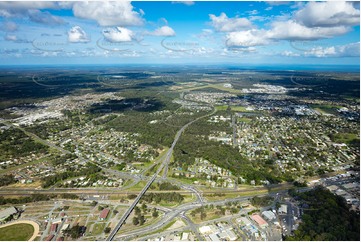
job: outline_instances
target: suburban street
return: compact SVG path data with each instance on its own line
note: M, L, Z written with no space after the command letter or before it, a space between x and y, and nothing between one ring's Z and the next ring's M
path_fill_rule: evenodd
M167 152L165 157L163 161L156 172L147 183L145 186L133 202L127 211L123 215L118 223L112 231L106 240L109 241L113 240L115 236L116 235L123 224L129 216L142 197L146 192L163 169L164 169L162 178L164 179L167 177L168 171L168 167L170 160L171 159L173 150L181 135L186 128L193 123L202 118L207 117L215 113L215 109L211 114L209 114L199 117L183 126L177 133L173 142L170 148ZM198 193L196 192L197 195L200 201L202 203L202 199ZM163 225L165 222L162 221ZM196 190L191 190L194 191Z

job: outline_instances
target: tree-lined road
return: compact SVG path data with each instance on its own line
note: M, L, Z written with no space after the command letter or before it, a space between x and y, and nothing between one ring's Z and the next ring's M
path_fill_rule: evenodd
M175 146L183 132L187 127L198 120L202 118L207 117L215 113L216 111L217 110L213 110L213 112L209 114L199 117L192 121L186 124L178 131L170 148L167 152L165 157L163 161L159 167L156 172L147 183L137 197L133 202L129 208L124 214L121 218L117 225L115 227L111 232L107 239L107 241L112 241L119 230L131 213L142 197L146 192L163 169L163 178L164 180L167 176L168 172L168 166Z

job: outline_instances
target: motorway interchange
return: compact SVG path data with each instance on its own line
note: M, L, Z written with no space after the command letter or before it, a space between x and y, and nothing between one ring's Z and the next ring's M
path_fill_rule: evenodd
M142 181L147 182L136 198L124 213L117 223L112 229L108 236L100 239L105 239L109 241L114 240L131 240L139 238L145 238L144 235L149 234L164 227L177 217L181 219L187 224L183 229L189 229L194 235L197 240L204 240L204 238L199 232L199 226L194 224L191 219L187 216L187 212L193 209L208 205L224 205L229 202L246 202L253 196L245 196L218 201L207 201L203 196L205 192L201 192L195 187L167 177L169 163L172 155L173 149L182 133L188 126L200 119L214 114L215 111L210 114L198 118L183 126L177 133L171 147L161 159L157 163L145 170L140 174L133 174L109 169L102 167L103 171L109 174L117 176L126 179L130 179L134 182L121 188L113 189L102 189L102 190L91 188L92 189L80 188L52 188L47 190L43 189L38 190L36 189L2 190L1 195L10 195L14 194L19 195L40 194L75 193L84 197L96 194L97 195L108 196L114 194L122 194L127 193L126 189ZM190 203L186 203L174 208L163 210L164 214L160 220L154 223L140 229L136 229L131 232L122 233L121 228L143 196L155 181L167 181L177 185L183 190L178 192L195 194L197 200ZM43 143L56 149L63 153L68 153L67 151L47 141ZM152 167L158 165L158 168L154 174L150 176L145 175ZM228 190L221 190L222 193L235 193L241 195L243 193L236 190L226 191ZM36 140L43 141L40 137L34 136ZM276 195L271 193L268 195ZM212 190L212 193L217 192Z
M163 179L167 177L168 167L172 154L173 150L183 131L190 125L198 120L202 118L207 117L215 113L215 109L212 113L198 118L190 122L185 125L178 131L172 144L170 149L168 150L165 158L164 159L156 172L151 178L128 209L115 227L111 232L107 239L107 241L109 241L113 240L115 236L134 208L139 202L142 197L146 192L155 180L162 170L164 170L162 175ZM202 199L198 192L196 192L197 196L200 200L202 203ZM193 189L191 190L195 191L197 190Z

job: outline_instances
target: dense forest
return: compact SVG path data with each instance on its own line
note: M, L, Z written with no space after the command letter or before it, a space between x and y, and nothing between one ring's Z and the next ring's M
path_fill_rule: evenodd
M59 194L58 196L54 194L49 195L41 194L33 194L29 196L27 196L16 198L5 198L2 196L0 196L0 205L11 204L21 204L34 202L41 201L45 201L58 197L58 198L67 199L75 199L80 198L75 194Z
M293 236L286 237L286 240L294 240L298 241L302 240L331 241L360 241L360 219L359 214L351 210L345 199L332 193L324 188L320 186L308 192L294 194L296 199L300 202L304 212L302 218L302 222L297 230L295 231Z
M172 193L162 193L156 194L152 193L146 194L142 197L141 201L146 201L144 202L150 203L154 202L157 204L158 204L162 201L167 202L175 202L179 203L183 201L184 199L184 198L181 194L174 192L170 192Z
M159 183L154 183L151 185L151 189L158 190L180 190L180 188L176 185L174 185L168 182L157 182Z
M150 145L156 148L162 148L162 146L170 147L174 139L176 132L184 125L200 116L204 115L206 113L201 112L189 115L183 113L175 114L165 113L161 114L153 115L147 112L143 112L127 111L124 116L122 115L112 120L108 123L106 125L107 128L113 128L116 130L123 132L137 133L141 135L137 138L140 143ZM152 123L155 119L157 123Z
M238 149L230 145L226 145L216 141L209 140L208 135L212 132L225 132L230 133L231 129L229 123L222 122L218 123L211 123L204 119L194 123L188 127L180 138L174 150L175 165L182 167L186 171L187 167L195 162L195 158L199 158L201 157L208 160L218 166L231 171L235 176L241 176L246 179L248 183L252 180L254 180L256 184L261 184L260 180L267 180L271 183L278 183L284 180L288 180L284 177L274 176L275 172L271 172L274 168L272 163L268 164L257 164L257 166L241 155ZM228 115L224 112L217 112L216 115Z
M47 147L44 145L34 141L29 137L22 131L14 128L3 130L0 134L0 152L1 150L0 158L5 159L23 157L33 153L39 153L47 151Z
M16 180L12 174L10 174L6 175L0 176L0 187L2 186L6 186L11 184L16 183Z

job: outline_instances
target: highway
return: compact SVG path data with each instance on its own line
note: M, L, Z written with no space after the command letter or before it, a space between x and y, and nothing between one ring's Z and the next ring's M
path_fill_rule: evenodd
M115 236L131 213L142 197L146 192L157 177L164 168L163 176L164 180L167 176L168 170L168 166L175 146L184 130L190 125L200 119L211 115L215 113L216 111L215 109L212 113L199 117L196 119L186 124L178 131L170 148L167 152L165 157L163 161L156 172L147 183L137 197L133 202L129 208L124 214L121 218L118 223L115 227L111 232L106 240L109 241L113 240Z
M170 222L175 218L179 216L184 219L184 215L187 211L203 206L195 201L194 203L190 203L184 204L165 214L161 221L158 222L147 227L135 230L131 232L120 236L116 238L117 241L124 240L130 240L135 237L150 233L159 229L166 225ZM244 201L249 201L247 200L251 198L254 196L248 196L246 197L242 197L230 199L226 199L221 201L217 201L207 202L202 205L209 205L213 204L215 206L220 205L224 205L228 202L232 202L237 201L241 202ZM191 229L193 224L191 224L190 227Z
M199 207L213 204L214 206L227 204L229 202L245 202L255 196L251 195L249 196L245 196L217 201L204 202L203 204L197 203L199 202L187 203L179 206L170 211L166 212L161 220L156 223L150 225L142 228L131 231L117 237L116 239L117 241L130 240L135 240L136 237L141 236L145 234L150 234L155 231L160 229L172 221L174 218L179 217L185 219L187 223L187 220L185 214L188 211ZM270 196L277 197L281 194L287 194L288 190L283 190L285 191L273 192L266 195ZM195 228L193 223L189 224L188 222L188 226L193 232ZM307 191L313 188L300 188L299 191ZM197 232L195 235L198 237ZM246 209L242 211L247 211Z
M2 188L0 191L0 195L8 195L27 196L33 194L64 194L89 195L118 195L139 194L139 191L131 191L123 190L119 188L59 188L40 189L38 188L15 188ZM163 193L176 192L182 194L186 194L195 193L198 199L198 202L203 202L205 201L201 194L212 194L216 193L233 194L235 193L241 196L246 195L256 190L259 191L263 190L266 195L269 191L270 188L273 191L279 190L277 191L287 190L292 187L292 183L281 184L265 187L253 188L251 187L247 189L238 190L230 189L217 189L206 191L199 191L191 185L187 185L167 179L169 181L179 186L182 190L153 191L151 193ZM156 180L160 179L158 176ZM304 189L297 189L299 190L305 190ZM147 177L148 179L151 177Z
M119 230L128 217L140 200L145 193L151 185L156 178L157 177L157 173L153 175L153 176L148 182L128 209L121 218L120 220L108 237L107 240L107 241L111 241Z
M137 176L115 171L108 169L104 170L108 173L130 179L132 179L136 182L142 180L147 180L147 183L113 229L106 240L109 241L113 240L120 229L142 197L147 191L155 180L160 178L158 176L163 170L163 173L160 179L165 180L167 179L168 171L168 167L174 148L185 129L190 125L200 119L211 115L215 113L215 109L212 113L199 117L183 126L176 134L173 142L170 148L160 160L158 169L153 176ZM194 232L196 236L200 239L200 236L193 223L192 224L185 214L187 211L207 204L222 205L230 201L242 201L249 198L248 196L241 197L233 199L229 199L221 201L208 202L203 199L202 194L190 185L179 183L179 184L183 191L176 191L182 193L195 193L197 197L197 202L182 205L170 211L166 212L162 220L145 228L133 231L129 234L120 236L121 238L126 239L148 233L161 228L177 217L183 218L187 223L190 229ZM81 188L65 189L52 188L52 189L5 189L0 191L0 195L3 194L8 195L15 194L20 195L39 194L55 194L59 193L88 194L128 194L131 192L121 191L118 189L104 189L100 190L95 188L86 189ZM64 153L68 153L69 152L49 142L43 140L33 134L26 132L26 134L39 141ZM240 195L247 190L238 191L236 190L228 191L222 189L222 193L232 192ZM202 193L214 193L215 191L208 191ZM154 191L157 192L171 192L169 191ZM254 190L252 187L249 191Z

